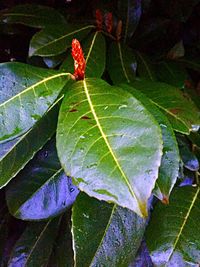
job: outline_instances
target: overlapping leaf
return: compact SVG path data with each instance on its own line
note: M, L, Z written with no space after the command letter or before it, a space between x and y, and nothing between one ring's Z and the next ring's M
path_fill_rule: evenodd
M67 175L71 176L80 189L84 191L88 194L102 200L111 201L120 205L128 208L143 216L147 216L147 202L155 183L158 173L158 169L161 160L162 140L159 126L149 112L129 93L119 88L110 86L102 80L89 78L85 80L78 82L68 89L60 110L57 134L57 143L58 155Z
M171 198L170 205L164 206L158 202L158 204L153 212L151 221L147 233L147 244L150 251L152 260L155 266L197 266L200 261L200 234L199 229L197 226L200 215L200 188L182 187L173 191Z
M56 71L43 69L19 63L2 63L0 66L0 136L0 142L8 140L18 136L22 134L31 128L45 113L58 97L63 87L69 79L70 74L66 73L60 73Z
M49 111L42 118L39 122L36 123L34 127L30 129L27 133L13 140L0 144L0 188L6 185L29 161L34 155L47 141L51 136L55 133L57 125L57 119L59 108L59 102L49 109Z
M168 120L152 102L140 92L132 87L128 85L122 84L124 85L120 85L123 89L127 90L144 105L147 110L153 115L158 122L161 128L162 133L163 145L163 152L161 164L159 170L159 174L158 178L156 182L156 189L154 189L154 193L158 198L164 202L168 202L169 196L178 176L179 166L179 160L180 162L179 155L178 146L174 134L173 130Z
M8 186L6 192L7 205L11 214L19 219L28 220L37 220L46 219L59 214L63 212L72 205L78 193L78 189L71 183L71 179L65 175L57 157L54 141L50 141L36 156L29 164Z
M200 112L195 105L190 99L190 98L183 93L177 88L167 84L158 82L152 82L142 80L144 81L136 81L132 83L133 87L139 90L151 99L152 102L156 105L166 114L174 129L175 130L182 133L187 134L193 129L200 124Z
M57 25L49 27L47 27L34 35L31 40L29 50L29 56L39 56L48 57L57 55L67 51L65 50L71 46L72 39L75 38L79 40L79 41L83 39L83 37L87 36L88 32L95 27L92 25L83 26L77 25L70 25L68 24L67 26Z
M86 77L101 77L103 73L105 68L106 52L105 39L101 32L95 32L90 36L83 41L83 50L86 61ZM63 63L60 68L63 71L67 71L73 73L74 69L74 63L72 58L70 54L65 61Z
M137 66L135 57L132 50L127 46L122 44L119 42L113 42L110 46L108 52L108 57L107 68L112 81L114 84L118 84L124 82L129 82L134 81L135 77L135 74Z
M26 25L31 27L42 28L52 25L61 25L66 26L67 23L63 16L57 11L54 9L46 6L30 4L27 4L23 5L18 5L4 11L2 13L0 16L0 20L6 23L18 23Z
M11 255L8 266L9 267L17 266L36 267L46 266L53 247L54 241L56 237L60 222L60 218L56 218L43 223L30 223L26 228L24 232L20 238L16 243Z
M140 244L146 225L145 220L141 218L131 211L115 205L110 205L104 202L89 197L82 192L78 197L76 202L73 207L72 212L72 227L73 245L75 257L75 265L78 267L83 267L92 266L90 267L102 266L117 267L128 266L130 262L134 257Z

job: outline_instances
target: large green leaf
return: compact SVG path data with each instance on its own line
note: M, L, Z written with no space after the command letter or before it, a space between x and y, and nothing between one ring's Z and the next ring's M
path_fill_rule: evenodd
M125 41L132 36L139 22L142 12L142 1L140 0L118 0L118 12L121 19L122 17L123 25L123 31L124 39Z
M43 28L47 26L57 25L61 25L66 26L66 21L62 15L59 12L52 8L45 6L30 4L27 4L23 5L18 5L12 8L3 11L0 17L0 21L2 21L6 23L18 23L33 27L39 28Z
M26 228L24 232L16 243L11 255L8 267L18 266L23 267L37 267L46 266L53 247L54 241L56 237L60 222L60 218L56 218L43 223L36 222L38 223L30 223Z
M26 164L34 155L47 141L51 136L55 133L57 125L57 120L59 108L59 100L55 105L51 107L48 111L28 132L21 136L13 140L0 144L0 188L6 185Z
M69 25L65 26L59 25L54 25L56 26L47 27L34 35L31 40L29 50L29 56L36 56L36 55L45 57L54 56L66 51L66 49L70 47L72 42L72 39L75 38L79 40L79 41L84 38L83 37L87 36L88 32L95 27L92 25L83 26L77 25Z
M62 217L59 230L58 233L57 238L56 238L52 254L49 262L48 267L70 267L74 266L74 256L72 247L72 243L71 224L71 213L66 212Z
M73 245L75 257L75 265L78 267L87 267L89 266L94 267L98 266L121 267L127 267L136 254L142 239L146 225L145 220L136 215L135 213L127 209L122 208L116 205L110 205L104 202L89 197L82 192L78 197L72 209L72 227Z
M130 209L143 216L147 216L147 201L150 196L158 174L158 169L161 160L162 142L160 127L148 111L129 93L117 87L110 86L103 80L89 78L78 82L68 89L60 110L57 134L57 143L58 155L62 165L67 175L71 176L80 189L90 195L100 199L113 202Z
M118 84L124 82L129 82L134 81L135 77L135 74L137 66L135 57L133 52L128 46L124 45L119 42L114 42L109 46L108 57L107 68L111 79L114 84Z
M31 128L45 113L58 97L63 87L69 79L70 75L69 73L60 73L56 71L43 69L19 63L2 63L0 66L0 136L0 142L8 140L18 136L22 134Z
M101 77L103 73L105 68L106 52L105 39L101 32L95 32L92 34L87 38L83 41L83 50L86 61L86 77ZM71 55L71 53L63 63L60 68L63 71L67 71L73 73L74 69L74 61Z
M132 83L133 87L139 90L151 99L152 102L157 106L166 114L174 129L175 130L182 133L187 134L196 126L200 125L200 112L192 101L187 97L177 88L167 84L159 82L154 82L148 81L142 80L144 81L136 81Z
M70 178L65 175L58 159L55 147L55 140L51 140L45 146L25 168L6 188L6 197L9 210L12 215L20 219L27 220L37 220L46 219L59 214L63 212L73 204L79 191L72 183Z
M186 70L181 65L174 61L164 61L160 63L156 65L155 64L156 70L156 74L158 78L158 80L163 82L168 83L179 88L183 88L184 86L185 81L188 79L188 74Z
M135 54L137 62L137 72L139 76L140 77L144 79L152 81L156 81L157 80L156 75L155 69L151 61L148 56L143 54L138 51L135 51Z
M159 174L158 178L156 182L156 188L153 193L161 200L164 202L168 202L169 196L178 176L179 166L179 160L180 162L178 147L174 133L172 127L169 122L167 118L161 112L146 96L137 90L132 87L128 85L122 84L124 85L120 85L123 89L127 90L144 105L147 110L152 113L152 114L158 122L161 128L162 133L163 145L163 153L161 163L159 170Z
M178 266L182 267L197 266L200 261L200 233L198 223L200 216L200 188L182 187L173 191L171 198L170 205L164 206L159 202L153 212L149 227L147 231L147 244L151 254L151 257L155 266Z

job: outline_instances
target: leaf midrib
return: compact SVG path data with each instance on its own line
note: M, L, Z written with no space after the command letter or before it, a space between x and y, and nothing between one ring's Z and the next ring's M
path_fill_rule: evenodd
M120 42L118 42L119 55L122 68L124 75L128 83L130 83L130 81L126 70L124 62L122 53L121 46Z
M148 66L146 62L143 58L141 54L138 52L136 52L139 57L144 65L151 80L151 81L155 81Z
M182 224L179 232L173 244L173 248L168 258L168 262L169 262L177 246L180 239L182 233L187 222L189 218L190 212L191 214L192 208L193 208L196 201L199 193L200 191L200 187L198 187L197 192L196 192L189 208L187 213L186 214L185 218L184 216L183 224Z
M138 205L140 211L144 216L144 212L145 212L141 206L141 204L134 192L129 181L121 167L110 145L108 140L107 139L106 135L103 130L100 123L97 115L93 106L92 100L91 100L88 88L87 87L86 81L84 78L83 83L83 85L86 96L87 99L92 113L96 122L98 128L107 146L109 151L117 166L124 180L128 187L129 191L136 201Z

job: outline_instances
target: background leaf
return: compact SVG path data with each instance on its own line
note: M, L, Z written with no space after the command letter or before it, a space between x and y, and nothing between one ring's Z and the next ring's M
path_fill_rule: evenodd
M85 194L81 193L78 197L73 207L72 214L72 226L73 244L75 256L75 263L77 267L95 266L126 267L134 257L141 241L146 225L145 220L136 215L135 213L127 209L124 209L115 205L110 205L104 202L89 197Z
M121 1L123 0L118 0L118 11L120 18L121 20L122 18L123 26L123 31L124 39L125 41L132 36L139 22L142 12L142 1L140 0L129 0Z
M18 172L31 160L34 155L48 140L55 133L57 125L57 120L59 108L60 107L59 103L55 103L49 110L28 132L21 136L13 140L0 144L0 188L4 186L14 177L15 177Z
M113 42L112 44L111 42L108 52L108 54L107 69L111 79L114 84L118 84L124 82L128 82L134 81L135 77L135 74L137 66L136 60L133 52L128 46L124 45L119 42Z
M139 90L147 96L157 106L166 114L174 129L175 130L182 133L187 134L192 130L193 126L200 125L200 112L190 98L185 96L180 90L170 85L163 83L157 82L153 82L142 80L144 81L136 81L131 85L135 88Z
M25 220L37 220L46 219L59 214L63 212L73 204L79 191L72 183L70 178L65 175L58 159L55 147L55 140L51 140L45 146L25 168L8 186L6 192L7 205L11 214L17 218Z
M0 141L5 141L21 135L32 127L45 113L58 97L63 87L69 79L70 75L69 73L60 73L56 71L43 69L19 63L5 63L0 65L0 126L1 124L0 133Z
M140 51L135 51L135 54L137 62L137 72L140 78L141 77L143 79L152 81L156 81L157 80L156 76L156 72L152 63L150 59L147 55L143 55L145 54L138 52Z
M106 54L106 48L105 39L101 32L94 32L94 33L88 36L83 42L82 49L83 47L84 56L86 60L86 72L85 76L88 77L101 77L103 73L105 68ZM74 69L74 61L70 53L66 59L63 63L60 68L60 70L65 71L67 71L73 73Z
M200 212L199 208L200 202L200 193L199 195L200 188L182 187L173 191L171 198L170 205L164 206L159 202L153 212L151 221L148 229L147 230L147 244L150 251L152 260L155 266L197 266L200 260L200 233L198 227L195 226L200 216Z
M155 64L156 70L156 74L158 78L158 80L166 83L170 84L179 88L183 88L184 86L185 81L188 79L188 75L187 71L183 68L183 66L173 61L164 61L160 63L156 65Z
M16 266L27 267L38 267L45 266L47 263L52 250L53 245L58 229L60 222L60 218L56 218L43 223L30 223L26 228L24 232L16 243L13 249L9 263L8 267Z
M137 90L132 87L124 84L120 86L126 90L133 94L133 96L141 102L145 107L155 118L159 124L162 132L163 146L163 153L160 167L159 168L159 173L158 178L156 182L156 189L154 189L154 193L158 198L164 202L168 202L169 196L178 176L179 166L179 160L180 162L178 147L174 133L172 128L168 120L154 104L143 94Z
M57 238L56 238L52 254L49 262L48 267L70 267L74 266L74 256L72 248L72 243L71 224L71 213L69 212L65 212L67 213L63 214L58 233Z
M102 80L89 78L82 81L78 82L68 89L60 110L57 134L57 143L58 155L66 174L74 178L74 181L80 189L90 195L102 200L111 201L120 205L128 208L143 216L147 216L147 202L156 181L161 158L162 142L160 130L159 126L149 112L129 93L117 87L112 87Z
M62 25L66 27L67 23L64 17L56 10L52 8L46 6L30 4L25 4L23 5L18 5L4 11L3 12L0 17L0 20L6 23L18 23L26 25L31 27L42 28L47 27L45 26Z
M31 40L30 42L29 51L29 56L39 56L48 57L57 55L62 53L66 51L67 48L71 47L71 43L74 38L78 39L79 41L86 37L87 35L94 27L93 25L89 25L85 26L81 25L69 25L69 24L66 26L62 26L62 25L47 27L34 35Z

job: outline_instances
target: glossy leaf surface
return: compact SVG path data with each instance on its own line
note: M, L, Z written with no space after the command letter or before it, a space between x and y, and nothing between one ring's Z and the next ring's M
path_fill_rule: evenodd
M83 41L83 46L82 46L84 54L86 61L86 72L85 76L88 77L96 77L100 78L101 77L103 73L105 68L106 54L105 38L104 37L100 32L95 32ZM74 62L72 57L70 53L67 58L63 63L60 68L63 71L67 71L73 73L74 71Z
M0 144L0 188L6 185L12 178L16 176L19 171L31 160L34 155L48 140L55 133L57 125L57 119L59 108L59 102L49 109L49 111L33 126L28 132L21 136L13 140Z
M200 188L193 188L188 186L179 188L173 191L170 203L168 206L164 206L160 203L158 203L153 212L151 221L147 233L147 244L150 251L152 260L155 266L181 266L179 267L188 266L197 266L200 261L200 234L199 229L197 226L200 215L199 205L200 205Z
M27 4L23 5L18 5L10 9L6 10L1 14L0 19L1 20L6 23L18 23L26 25L31 27L42 28L52 25L61 25L66 26L67 24L66 20L64 18L59 12L52 8L46 6L30 4Z
M158 178L156 182L156 189L154 189L154 193L158 198L164 202L168 202L169 195L175 183L178 176L179 166L179 160L180 162L178 147L174 133L172 128L168 120L162 112L143 94L137 90L132 87L124 84L120 86L126 90L133 94L133 96L139 100L145 107L155 118L161 127L163 143L163 153L161 163L159 170L159 174Z
M57 233L60 221L60 218L56 218L43 223L30 223L26 228L24 232L20 238L16 243L11 255L8 267L18 266L25 267L37 267L46 266L49 257L51 253L52 249Z
M45 57L54 56L62 53L66 51L67 48L71 47L71 43L74 38L78 39L79 41L83 39L94 27L93 25L82 26L78 25L71 25L63 26L57 25L59 26L55 26L47 27L34 35L31 40L29 50L29 56L41 56Z
M37 220L46 219L59 214L63 212L73 204L79 191L72 183L70 178L65 175L58 160L54 141L52 140L41 150L23 171L19 173L17 177L8 186L6 192L7 205L11 214L19 219L28 220Z
M56 71L43 69L19 63L2 63L0 66L0 126L1 124L0 133L0 142L8 140L18 136L22 134L31 128L45 113L58 97L63 87L69 79L70 74L66 73L60 73Z
M108 57L107 68L111 79L114 84L118 84L124 82L128 82L134 81L135 77L135 74L137 66L136 60L133 52L129 47L124 45L119 42L112 42L110 46L108 52Z
M193 127L200 124L200 112L195 105L190 99L189 97L184 95L180 90L170 85L163 83L146 81L137 81L132 83L133 87L139 90L152 100L152 102L158 107L166 114L174 129L175 130L182 133L187 134L191 131Z
M90 197L83 193L81 193L78 197L72 209L72 229L73 243L75 258L75 264L77 267L98 266L121 267L126 267L134 257L140 244L146 225L145 220L141 218L131 211L115 205L114 206Z
M118 6L120 18L122 19L123 23L123 31L124 39L125 41L132 36L139 22L142 12L142 1L140 0L128 0L122 1L124 0L118 0Z
M111 201L120 205L128 208L143 216L147 216L147 202L156 181L161 158L162 142L160 129L158 124L147 110L129 93L117 87L112 87L102 80L89 78L88 79L78 82L68 89L60 110L57 134L57 143L58 155L62 165L67 175L71 176L80 189L90 195L102 200Z

